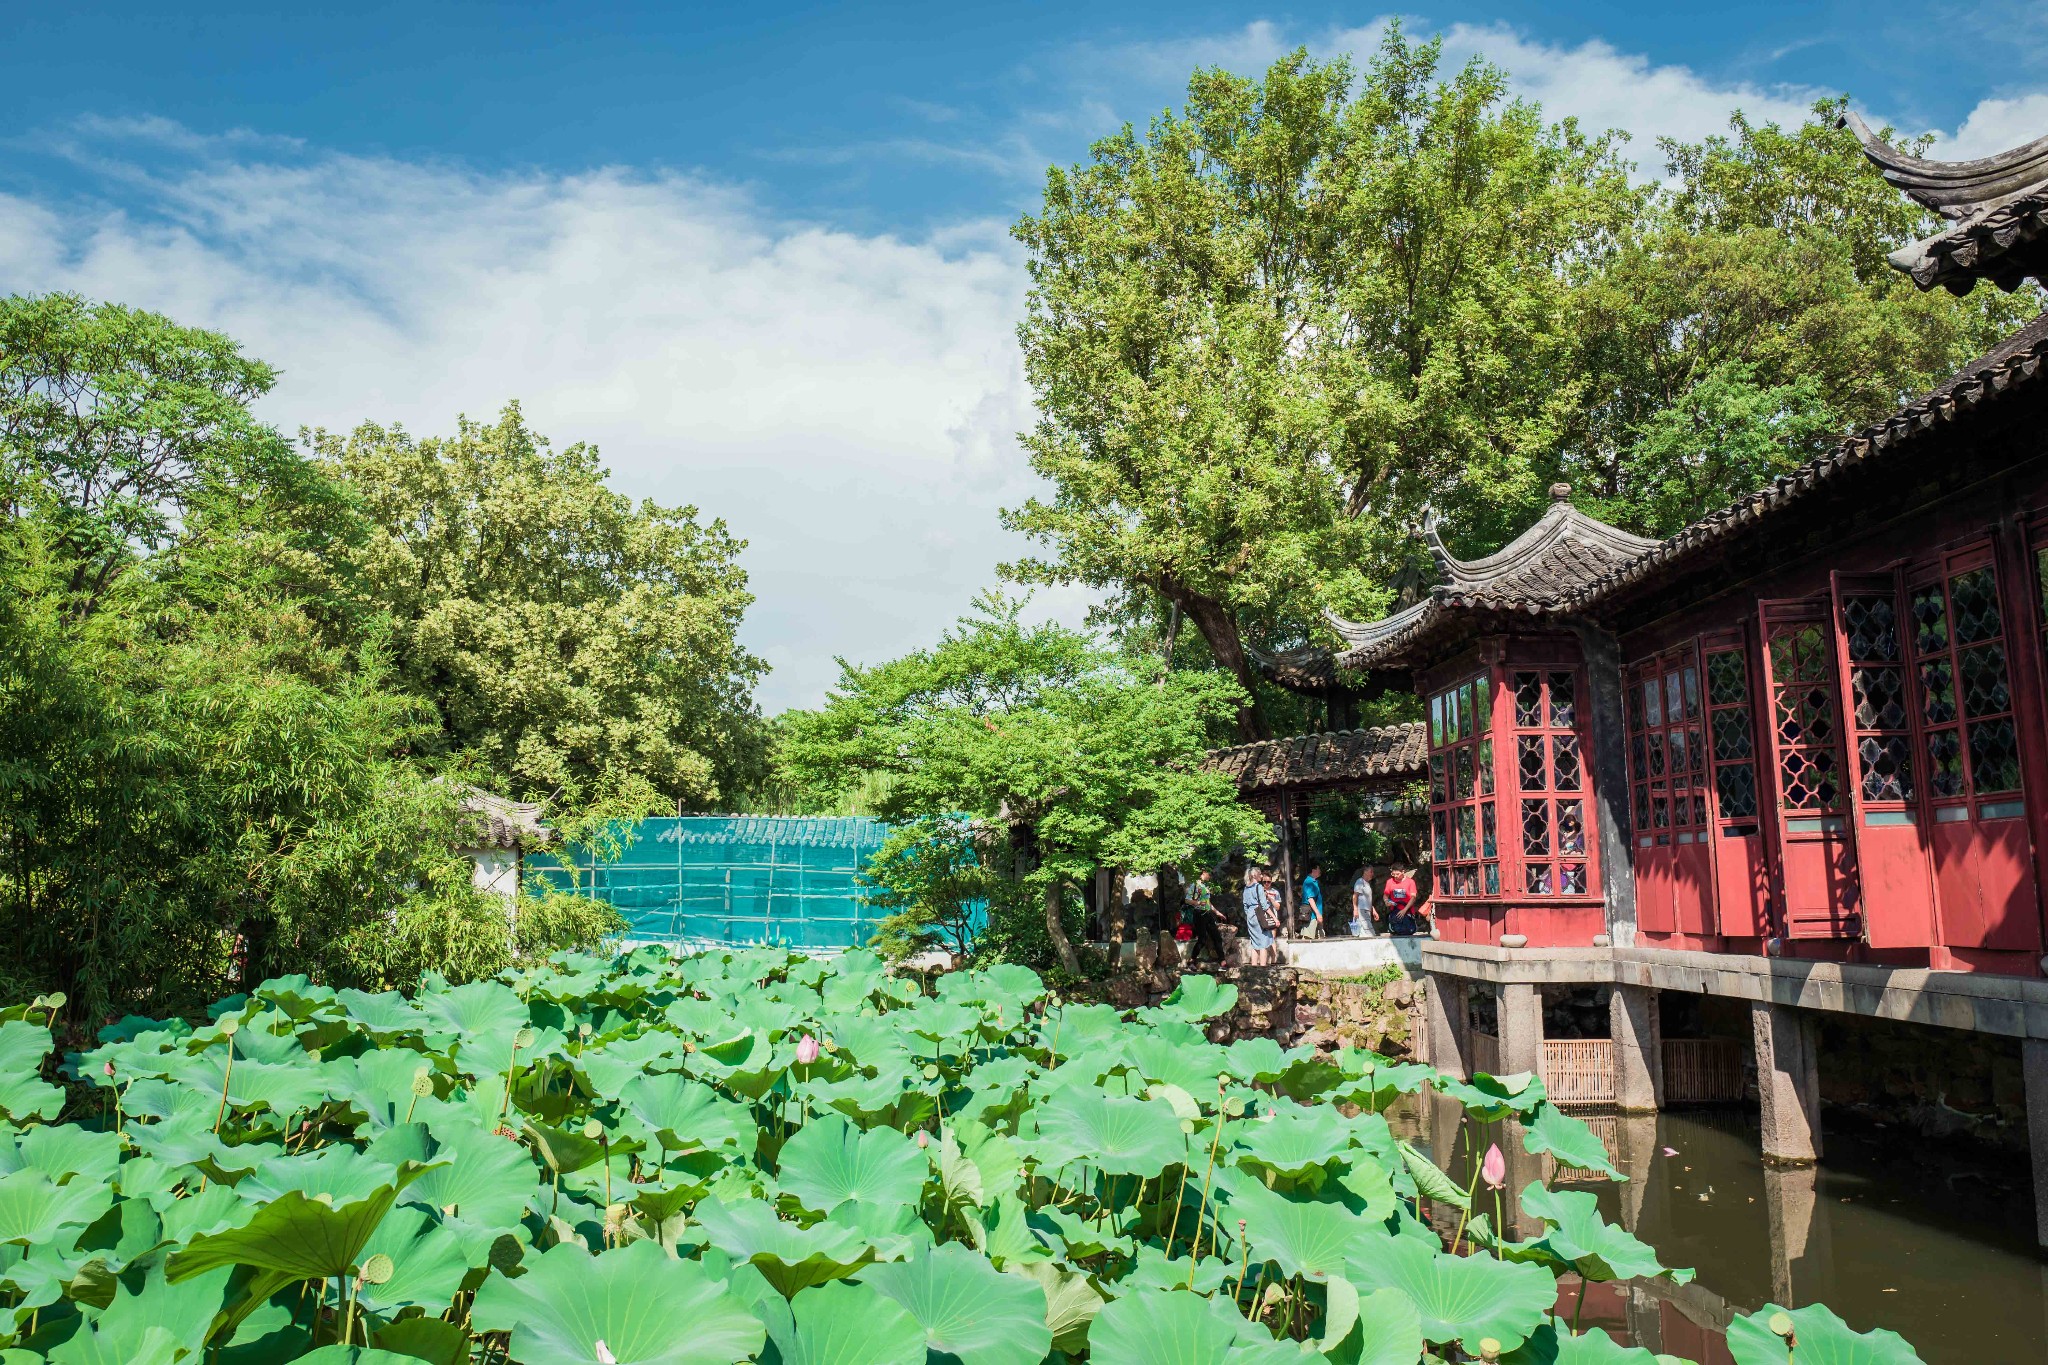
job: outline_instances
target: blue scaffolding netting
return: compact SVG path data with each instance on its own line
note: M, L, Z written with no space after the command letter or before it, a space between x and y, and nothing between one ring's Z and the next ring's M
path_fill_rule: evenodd
M697 816L642 821L621 856L609 863L579 855L574 876L542 859L528 861L531 874L565 890L609 901L629 922L628 938L637 941L723 945L778 944L801 949L841 949L865 943L886 911L860 905L855 876L881 847L890 827L877 820L854 817Z

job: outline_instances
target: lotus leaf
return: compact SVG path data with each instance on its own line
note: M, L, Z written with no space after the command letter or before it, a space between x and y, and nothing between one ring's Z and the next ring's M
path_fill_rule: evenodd
M1353 1289L1354 1306L1353 1320L1336 1342L1324 1348L1331 1365L1417 1365L1424 1347L1421 1318L1413 1301L1399 1289L1383 1288L1359 1297Z
M780 1187L812 1212L824 1214L850 1201L890 1206L916 1205L930 1164L909 1137L893 1130L879 1128L863 1132L835 1116L823 1116L805 1125L781 1147L779 1179Z
M986 1258L956 1244L915 1251L903 1262L877 1265L862 1272L860 1279L905 1308L923 1329L930 1351L957 1358L964 1365L1034 1365L1043 1360L1052 1343L1046 1293L1033 1281L995 1271Z
M1504 1365L1667 1365L1683 1365L1670 1356L1658 1356L1643 1348L1624 1346L1613 1341L1603 1329L1593 1328L1578 1336L1547 1322L1519 1348L1504 1359Z
M1796 1345L1791 1357L1801 1365L1923 1365L1915 1350L1897 1333L1880 1328L1858 1334L1823 1304L1789 1310L1768 1304L1756 1312L1733 1320L1727 1332L1727 1346L1737 1365L1786 1365L1787 1341L1770 1330L1771 1320L1781 1312L1790 1319Z
M1349 1278L1364 1293L1392 1287L1405 1293L1420 1313L1424 1338L1432 1343L1459 1342L1476 1357L1481 1339L1492 1338L1511 1351L1532 1333L1558 1296L1554 1277L1538 1267L1479 1256L1453 1256L1444 1252L1433 1237L1375 1235L1359 1237L1352 1250Z
M759 1200L730 1204L714 1196L703 1200L694 1213L713 1244L738 1260L752 1264L787 1298L804 1288L844 1277L873 1259L875 1250L842 1227L828 1222L805 1228L779 1219Z
M1256 1365L1262 1352L1256 1338L1247 1343L1240 1335L1249 1324L1225 1298L1204 1296L1183 1290L1141 1290L1105 1305L1088 1331L1090 1365L1248 1365ZM1290 1359L1301 1360L1300 1352L1287 1347ZM1268 1336L1264 1345L1275 1345Z
M1037 1114L1041 1167L1058 1167L1080 1160L1107 1174L1150 1177L1183 1160L1187 1153L1187 1141L1171 1105L1163 1101L1117 1098L1072 1086L1053 1097Z
M1584 1170L1600 1172L1615 1180L1628 1179L1613 1164L1600 1138L1584 1121L1545 1102L1535 1110L1533 1119L1525 1129L1523 1138L1526 1149L1533 1154L1550 1153L1562 1164Z
M907 1310L868 1286L839 1282L806 1289L787 1304L773 1297L756 1305L783 1365L922 1365L926 1359L925 1332Z
M15 1019L0 1025L0 1112L17 1123L30 1118L54 1119L62 1109L65 1094L60 1088L43 1081L40 1076L41 1067L53 1047L51 1033L46 1026Z
M527 1261L527 1272L515 1281L492 1276L477 1293L471 1314L479 1330L511 1332L510 1359L535 1365L599 1360L598 1342L618 1365L727 1365L755 1353L765 1340L761 1323L700 1264L672 1259L651 1242L641 1242L596 1257L565 1244Z
M1542 1240L1551 1252L1588 1280L1605 1281L1665 1276L1678 1285L1693 1279L1692 1271L1664 1267L1654 1250L1624 1229L1605 1222L1599 1211L1597 1196L1587 1192L1550 1190L1534 1181L1521 1194L1521 1206L1530 1216L1542 1219L1550 1230Z
M1228 1014L1237 1005L1238 989L1235 984L1223 984L1206 975L1192 974L1181 977L1175 989L1159 1006L1160 1014L1192 1021L1203 1021Z

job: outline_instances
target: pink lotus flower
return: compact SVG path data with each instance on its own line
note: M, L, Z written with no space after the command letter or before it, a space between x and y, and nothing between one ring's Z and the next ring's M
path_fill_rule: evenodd
M930 1141L928 1132L921 1129L916 1134L916 1140L917 1146L921 1149L927 1149Z
M820 1054L820 1045L815 1037L807 1033L801 1039L796 1050L796 1059L799 1064L808 1065L816 1062Z
M1504 1155L1497 1144L1491 1144L1482 1162L1481 1173L1482 1178L1489 1188L1499 1190L1504 1187L1507 1171Z
M603 1339L600 1338L596 1340L594 1349L597 1365L617 1365L616 1358Z
M104 1064L104 1074L111 1079L116 1073L115 1066L110 1060Z

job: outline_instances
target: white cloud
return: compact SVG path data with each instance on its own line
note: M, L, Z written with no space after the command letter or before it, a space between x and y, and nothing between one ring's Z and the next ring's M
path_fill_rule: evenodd
M1656 146L1659 137L1691 142L1727 130L1730 113L1739 109L1753 121L1798 125L1826 90L1794 85L1715 81L1679 64L1655 64L1643 55L1624 52L1597 38L1571 47L1544 43L1506 25L1477 26L1457 23L1444 31L1447 60L1462 61L1477 53L1509 72L1516 92L1540 102L1549 118L1575 117L1589 133L1615 128L1631 133L1630 153L1644 175L1661 177L1664 167Z
M1013 333L1025 286L1019 257L994 224L972 224L918 241L770 221L743 195L683 174L484 175L457 167L323 154L268 157L172 128L83 129L71 156L119 193L94 203L0 196L0 290L71 290L148 307L228 332L285 372L265 415L286 427L399 421L422 435L450 429L458 412L487 417L512 397L558 442L596 441L621 490L722 515L751 544L744 560L758 598L744 635L776 668L760 696L766 710L815 702L835 675L833 654L874 661L928 642L1022 545L997 528L997 508L1020 501L1031 485L1014 437L1030 414ZM1078 617L1080 600L1055 594L1041 604Z
M2019 147L2048 135L2048 93L2033 93L2009 98L1987 98L1977 105L1953 134L1938 136L1931 155L1946 159L1975 159Z

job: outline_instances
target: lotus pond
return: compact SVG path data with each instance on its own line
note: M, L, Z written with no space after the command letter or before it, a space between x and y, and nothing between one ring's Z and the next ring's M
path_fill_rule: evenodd
M683 957L648 948L615 958L568 956L495 981L374 995L283 978L215 1006L206 1024L128 1018L101 1031L96 1048L52 1058L53 1001L0 1012L0 1336L0 1364L265 1365L271 1361L713 1365L758 1359L792 1365L1173 1365L1500 1360L1517 1365L1644 1365L1668 1360L1573 1328L1571 1285L1687 1274L1602 1217L1592 1192L1498 1187L1504 1163L1489 1160L1462 1186L1391 1132L1383 1114L1401 1096L1434 1087L1477 1123L1513 1117L1529 1151L1614 1177L1601 1142L1527 1076L1459 1080L1358 1052L1331 1057L1257 1038L1217 1046L1205 1026L1235 1005L1235 987L1193 975L1156 1009L1063 1004L1023 967L946 974L928 988L861 951L828 961L757 950ZM1823 1307L1766 1307L1728 1332L1738 1365L1896 1365L1918 1357L1893 1333L1854 1334ZM1525 1237L1498 1236L1519 1206Z

